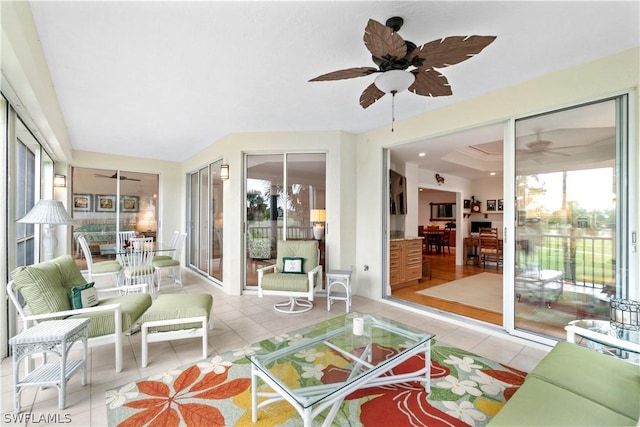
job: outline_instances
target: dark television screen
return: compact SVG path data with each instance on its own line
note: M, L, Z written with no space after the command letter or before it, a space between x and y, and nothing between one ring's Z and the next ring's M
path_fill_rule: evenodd
M390 185L390 214L407 214L407 200L406 178L393 170L390 170L390 175L389 179Z
M479 233L480 228L491 228L492 226L492 222L488 222L472 221L471 224L471 228L470 232L473 233Z

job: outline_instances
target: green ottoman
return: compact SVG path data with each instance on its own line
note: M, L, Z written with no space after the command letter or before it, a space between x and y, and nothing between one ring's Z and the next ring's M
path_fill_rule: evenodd
M213 298L211 294L164 294L159 296L141 318L142 346L141 356L142 360L142 367L146 367L148 360L148 343L202 337L202 359L207 358L207 326L209 321Z

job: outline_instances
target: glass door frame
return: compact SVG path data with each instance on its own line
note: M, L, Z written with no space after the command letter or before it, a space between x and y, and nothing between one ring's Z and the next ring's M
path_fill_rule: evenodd
M319 150L307 151L242 152L243 162L243 197L243 224L241 237L243 242L242 283L242 291L258 291L257 283L248 285L249 251L250 224L246 203L249 190L248 185L250 162L250 157L278 157L282 159L282 175L277 177L282 179L281 185L282 189L276 198L286 204L290 203L289 197L292 195L290 186L296 185L295 180L296 172L293 168L301 156L323 156L322 187L317 186L319 193L308 194L309 198L307 207L311 210L316 209L323 209L326 216L327 208L327 152ZM274 230L271 236L277 246L278 234L283 240L292 239L315 239L311 228L307 229L301 224L294 225L295 219L292 215L290 222L289 206L283 206L282 211L282 217L275 219ZM323 273L327 272L328 258L326 253L328 234L328 228L323 228L322 239L318 242L321 254L320 262L323 266ZM275 258L271 258L278 251L276 246L270 249L270 263L275 263ZM310 211L301 222L312 224L315 220L309 215ZM272 194L272 200L267 206L272 212L274 199ZM282 224L282 230L277 229L279 220ZM325 217L324 227L329 227ZM310 183L305 185L313 187ZM284 200L279 199L284 195ZM275 206L276 211L280 206Z
M635 90L553 109L511 118L506 124L503 147L504 159L504 174L503 185L505 200L516 200L515 178L516 174L516 121L536 116L580 107L609 100L616 100L616 158L615 173L617 177L617 200L619 204L616 221L618 225L615 238L617 242L616 250L625 261L624 268L626 272L626 277L619 277L620 267L616 268L616 281L623 280L623 293L627 298L636 299L640 297L640 290L631 287L638 273L637 256L633 256L637 250L637 232L636 227L639 211L638 203L633 196L638 194L638 166L637 162L638 148L632 141L638 141L637 116ZM507 203L504 207L504 228L503 311L504 329L511 335L548 345L554 345L557 340L515 327L515 253L516 211L514 203Z

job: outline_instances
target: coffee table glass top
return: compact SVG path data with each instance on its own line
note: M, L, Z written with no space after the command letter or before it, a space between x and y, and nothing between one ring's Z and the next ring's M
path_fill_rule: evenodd
M395 362L420 346L425 346L434 335L380 316L351 313L327 321L315 326L289 333L291 340L268 353L248 356L254 367L268 376L287 394L305 408L324 400L341 389L359 381L364 381L364 377L373 376L385 371L385 366ZM264 348L271 342L267 340L260 344Z

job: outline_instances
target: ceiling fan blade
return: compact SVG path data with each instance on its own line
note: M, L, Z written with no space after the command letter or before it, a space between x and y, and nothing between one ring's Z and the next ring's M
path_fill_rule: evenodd
M106 175L100 174L94 174L94 176L99 177L108 178L112 178L114 177Z
M365 109L374 103L385 95L385 92L378 89L376 85L372 83L372 84L367 87L363 92L360 97L360 105Z
M407 89L411 92L420 95L430 97L448 96L452 94L450 85L446 77L437 71L429 68L430 69L418 69L411 71L415 77L415 82Z
M366 76L374 73L379 72L376 68L368 67L360 67L356 68L352 68L340 70L328 73L309 80L309 82L318 81L325 81L347 79Z
M372 19L369 19L363 38L365 45L374 57L379 58L384 58L385 56L394 57L398 59L404 58L407 52L406 45L404 39L390 28Z
M142 180L134 178L130 178L123 176L121 176L120 179L121 180L138 181L138 182Z
M462 62L476 55L495 40L497 36L453 36L431 41L416 48L413 52L413 61L417 57L422 61L422 65L418 68L442 68Z

